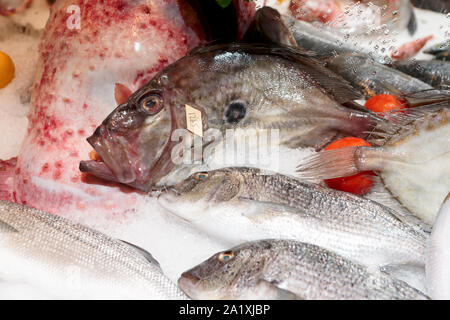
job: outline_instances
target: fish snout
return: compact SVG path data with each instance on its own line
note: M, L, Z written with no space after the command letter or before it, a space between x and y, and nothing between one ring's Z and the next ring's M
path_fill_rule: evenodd
M194 298L195 296L195 288L201 279L195 275L190 271L185 271L181 276L178 281L178 285L189 297Z
M88 143L95 149L103 147L102 146L102 140L104 140L108 136L106 127L103 124L96 128L96 129L93 134L89 137L87 139Z

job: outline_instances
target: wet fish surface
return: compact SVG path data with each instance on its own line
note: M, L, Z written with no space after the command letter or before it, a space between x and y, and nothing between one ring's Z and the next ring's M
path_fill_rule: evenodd
M408 60L404 61L399 61L392 64L394 68L421 80L427 83L435 88L441 89L450 88L450 62L446 61L434 60Z
M450 12L450 2L447 0L411 0L411 2L415 7L423 9L430 10L437 12L444 13Z
M423 266L426 241L429 227L421 223L411 215L405 216L373 201L282 175L249 168L227 168L212 171L196 173L181 183L160 194L157 202L170 213L183 219L205 233L236 245L243 242L268 238L289 239L315 244L359 262L376 268L388 264L404 265L409 264Z
M298 46L314 53L320 58L325 58L343 54L350 54L357 53L371 58L383 64L391 59L389 57L376 54L372 49L362 47L346 41L343 37L330 32L326 30L319 29L306 22L297 20L291 16L282 15L281 18L283 22L290 31L297 42Z
M436 59L445 61L449 61L450 59L450 40L447 41L431 47L424 51L424 53L430 54L435 56Z
M95 175L103 179L120 182L145 191L149 190L163 178L175 170L177 165L171 160L173 150L178 141L171 141L174 130L187 128L186 111L187 105L198 112L197 126L204 134L203 147L209 142L205 137L208 130L213 129L223 134L227 129L279 129L280 145L292 148L312 146L316 147L328 142L338 134L343 133L364 137L370 129L385 121L373 114L341 107L340 103L358 99L362 96L346 81L300 50L288 47L269 44L226 44L198 48L163 71L147 84L133 94L104 120L88 140L103 161L81 161L80 166L81 171Z
M306 179L324 179L348 176L361 172L371 170L378 171L384 185L390 192L405 208L430 225L434 222L442 200L447 194L450 189L450 127L449 123L450 109L448 102L407 111L405 117L409 120L397 132L375 135L372 142L379 147L350 147L339 150L321 152L305 160L299 167L299 176ZM409 112L415 113L411 118L407 116ZM399 113L397 118L403 118L403 114Z
M242 244L229 250L215 254L210 258L199 265L183 273L178 282L180 287L193 299L278 299L282 300L295 299L313 300L322 299L399 299L428 299L427 296L401 281L392 278L381 272L371 272L366 268L329 251L314 245L286 240L262 240Z
M379 63L368 57L359 55L340 55L327 60L326 66L347 80L351 82L354 87L357 88L368 98L377 94L392 93L390 88L394 88L400 92L407 94L425 90L431 90L433 87L422 81L402 72L389 67L383 64Z
M158 264L150 254L136 247L111 238L94 230L47 213L21 205L0 201L0 281L6 281L18 277L27 281L34 287L42 287L44 291L59 298L118 299L182 299L186 297L162 272Z

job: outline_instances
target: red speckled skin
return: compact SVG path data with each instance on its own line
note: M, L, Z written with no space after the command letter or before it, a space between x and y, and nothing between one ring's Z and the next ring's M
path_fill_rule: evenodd
M237 0L233 0L233 5L235 6L238 20L238 29L237 40L242 40L248 28L253 20L254 15L256 10L256 6L254 1Z
M103 120L116 106L114 99L114 83L122 83L133 91L143 85L164 67L183 56L202 41L200 32L184 22L177 0L110 0L106 1L88 0L68 0L55 2L40 47L40 59L32 93L28 132L19 154L14 179L13 199L19 203L25 204L54 213L71 216L85 212L121 216L132 210L143 195L125 187L93 180L79 172L79 161L87 158L92 149L86 139ZM66 23L71 14L66 12L69 5L78 5L81 10L81 30L71 30Z
M7 16L17 13L21 13L31 6L32 0L0 0L0 15Z

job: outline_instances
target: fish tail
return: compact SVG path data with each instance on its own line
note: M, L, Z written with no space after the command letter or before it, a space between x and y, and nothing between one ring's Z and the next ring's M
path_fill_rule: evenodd
M15 201L13 189L14 189L14 173L17 161L17 158L13 158L4 161L0 159L0 200L3 200L13 202Z
M450 105L450 89L430 89L426 90L423 90L412 93L402 95L402 98L407 101L407 102L410 107L429 106L434 106L437 104L445 104Z
M381 169L384 159L384 155L385 151L381 148L361 147L346 147L340 149L324 151L306 158L297 168L297 172L300 178L307 180L319 180L350 176L365 171L377 170Z

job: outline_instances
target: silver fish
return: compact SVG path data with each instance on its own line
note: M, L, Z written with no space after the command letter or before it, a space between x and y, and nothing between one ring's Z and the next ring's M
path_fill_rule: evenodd
M187 129L186 104L198 111L197 127L205 132L211 129L223 133L228 129L279 129L281 145L291 148L303 146L318 146L328 142L338 134L346 133L351 135L364 136L375 126L385 121L372 114L343 107L339 104L362 98L360 94L346 81L300 50L288 47L265 44L228 44L198 48L164 70L146 85L131 95L129 99L110 114L88 140L104 161L81 161L80 170L108 180L120 182L145 191L149 190L163 178L175 170L177 165L170 159L178 140L172 140L175 129ZM206 138L202 140L203 147L210 143Z
M341 36L323 29L317 28L307 22L301 21L286 15L281 15L281 19L292 34L299 47L314 53L320 58L324 58L344 54L352 54L357 53L370 58L380 63L386 63L392 60L388 55L381 55L371 48L367 48L346 40Z
M350 55L344 54L328 59L326 66L347 80L351 82L354 87L357 88L368 98L378 94L383 94L387 93L394 94L398 92L392 92L393 88L403 94L408 94L426 90L431 90L433 87L422 81L400 71L377 62L367 56L357 55Z
M441 89L450 88L450 61L430 60L405 60L403 61L398 61L392 64L392 67L403 72L412 76L419 79L424 82L427 83L435 88Z
M123 299L185 299L185 295L163 274L158 264L150 254L132 245L111 238L94 230L47 213L18 204L0 201L0 282L19 278L27 284L41 288L43 292L54 298Z
M235 245L243 242L268 238L291 239L317 245L359 262L376 268L386 265L404 265L409 264L423 267L428 226L421 223L412 216L403 215L373 201L278 174L265 173L257 169L245 168L226 168L212 171L195 173L183 182L158 195L158 202L166 211L183 219L205 233Z
M371 272L365 267L329 251L314 245L288 240L262 240L254 242L245 243L226 251L218 253L199 265L190 270L183 273L178 282L181 289L189 296L194 299L305 299L309 300L328 299L384 299L427 299L427 296L403 282L395 279L379 271Z

